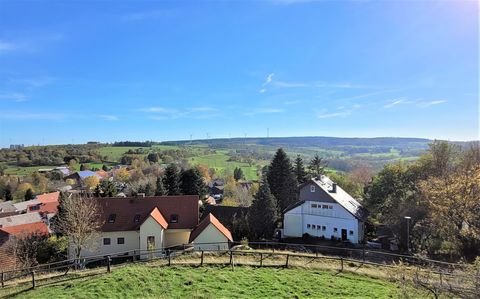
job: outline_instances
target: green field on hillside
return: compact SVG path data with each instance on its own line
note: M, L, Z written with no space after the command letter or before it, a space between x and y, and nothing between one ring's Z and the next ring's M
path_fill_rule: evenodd
M15 298L308 298L397 298L401 295L399 287L394 283L352 273L339 273L331 271L311 270L296 268L261 268L242 266L237 268L232 272L229 267L212 266L206 267L188 267L184 266L168 267L157 267L150 265L133 265L126 267L114 268L111 274L93 274L89 277L83 277L53 281L47 285L40 285L34 290L26 290L11 294Z

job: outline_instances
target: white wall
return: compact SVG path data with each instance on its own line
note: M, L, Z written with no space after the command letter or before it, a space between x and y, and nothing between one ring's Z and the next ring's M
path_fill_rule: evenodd
M229 241L213 224L209 224L197 237L193 242L195 250L228 250L229 246L227 242ZM225 242L222 244L200 244L203 243L215 243L217 242Z
M90 242L88 250L84 249L81 253L81 257L102 256L117 254L121 254L125 253L129 251L138 250L139 246L139 233L135 231L121 231L117 232L101 232L99 237L94 241ZM117 244L117 238L122 236L125 240L124 244ZM103 238L110 238L110 245L103 245ZM70 254L73 259L74 256L74 251L70 248ZM133 255L133 253L129 253L129 255Z
M347 238L351 243L359 243L359 235L363 234L363 232L359 231L359 221L340 205L336 203L326 202L306 201L304 204L289 211L284 216L284 237L301 237L306 233L312 236L319 237L323 236L328 239L332 236L340 239L342 236L342 229L347 229ZM320 205L322 208L313 208L311 204ZM323 209L322 205L328 205L329 209ZM321 229L325 225L325 230ZM353 235L349 234L352 230ZM311 228L307 228L309 224ZM335 227L338 231L334 231ZM313 227L315 224L315 230Z
M167 247L176 246L186 244L188 244L191 230L187 229L167 229L165 232L165 241L164 246Z
M141 259L157 256L162 256L162 250L164 247L164 229L159 225L157 221L150 216L144 222L140 227L140 249L142 253L140 256ZM149 236L153 236L155 239L155 248L151 251L157 251L151 254L150 253L146 253L148 249L147 246L147 240Z

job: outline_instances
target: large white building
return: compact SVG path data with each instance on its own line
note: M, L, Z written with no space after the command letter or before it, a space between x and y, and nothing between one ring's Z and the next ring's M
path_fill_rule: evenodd
M283 223L283 236L287 238L290 237L301 237L305 234L316 237L323 237L329 239L334 238L338 240L347 240L354 244L362 241L364 237L364 224L368 215L368 211L356 200L335 183L325 176L312 179L300 186L298 202L285 209Z

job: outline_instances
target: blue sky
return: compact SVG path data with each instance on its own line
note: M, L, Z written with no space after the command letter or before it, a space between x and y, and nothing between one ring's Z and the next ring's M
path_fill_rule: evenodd
M268 127L271 136L342 136L351 137L399 136L470 140L479 138L478 75L478 9L476 1L309 1L279 0L275 1L162 2L114 1L0 1L0 146L14 143L37 144L79 143L91 140L107 141L124 140L172 140L211 137L266 136Z

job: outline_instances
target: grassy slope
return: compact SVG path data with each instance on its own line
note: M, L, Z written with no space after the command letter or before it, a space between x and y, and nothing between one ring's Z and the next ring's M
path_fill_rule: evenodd
M319 270L268 268L237 267L233 273L229 267L151 267L143 265L132 266L113 269L113 273L94 276L86 279L68 280L20 293L17 298L169 298L303 298L307 297L318 298L390 298L399 296L398 287L393 283L354 274L323 271Z

